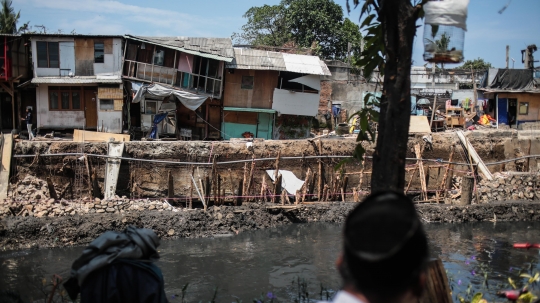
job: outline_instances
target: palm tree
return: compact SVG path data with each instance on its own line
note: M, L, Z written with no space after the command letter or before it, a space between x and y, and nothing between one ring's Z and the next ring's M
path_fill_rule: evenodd
M20 15L20 11L15 14L15 10L12 6L12 0L1 0L0 4L1 8L0 15L0 33L7 34L15 34L17 31L17 23L19 19Z

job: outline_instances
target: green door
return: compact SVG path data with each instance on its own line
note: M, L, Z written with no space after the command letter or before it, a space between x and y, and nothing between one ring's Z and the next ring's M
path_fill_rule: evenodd
M272 115L274 114L266 113L259 113L258 116L257 134L256 135L257 138L272 139Z

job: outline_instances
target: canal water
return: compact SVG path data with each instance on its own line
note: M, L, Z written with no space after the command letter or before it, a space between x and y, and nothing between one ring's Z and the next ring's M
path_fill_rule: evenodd
M210 301L215 294L217 302L236 302L238 298L244 302L250 302L255 298L271 294L283 302L292 302L298 298L299 291L316 300L331 294L340 287L340 281L334 263L341 246L341 226L329 224L297 224L276 228L242 233L236 236L199 239L183 239L163 242L159 248L161 259L158 264L164 273L166 292L171 302L181 302L182 288L187 284L185 296L188 302ZM524 279L519 277L519 273L534 273L540 270L538 250L519 250L511 248L514 242L540 243L540 222L493 222L465 224L429 224L425 226L430 242L432 255L442 259L447 270L455 302L458 296L467 297L478 291L485 293L485 297L492 298L498 289L509 287L508 276L520 284ZM56 273L67 279L72 261L79 256L83 247L69 248L0 252L0 292L10 290L20 293L26 301L42 299L42 280Z

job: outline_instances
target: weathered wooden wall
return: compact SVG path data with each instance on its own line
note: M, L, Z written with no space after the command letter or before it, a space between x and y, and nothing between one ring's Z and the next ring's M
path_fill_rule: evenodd
M243 70L237 69L232 74L228 72L225 77L223 103L227 107L259 108L266 109L271 109L274 88L276 88L278 84L278 77L279 73L276 71ZM241 89L242 76L254 76L254 84L253 89Z

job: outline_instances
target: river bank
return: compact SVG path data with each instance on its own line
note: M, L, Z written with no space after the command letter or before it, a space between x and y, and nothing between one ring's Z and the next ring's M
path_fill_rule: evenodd
M273 205L260 203L247 203L241 206L212 206L205 212L201 209L180 209L176 212L170 211L147 210L135 212L113 213L98 213L58 217L15 217L11 216L0 218L0 250L7 250L77 246L84 246L107 230L122 230L130 225L153 229L161 239L212 237L221 237L232 236L247 231L298 223L320 222L339 223L344 222L346 215L357 203L336 202L311 205L301 205L290 208L277 208ZM425 204L417 205L417 209L423 221L427 223L499 221L540 221L540 203L535 202L517 201L463 206L439 204Z

